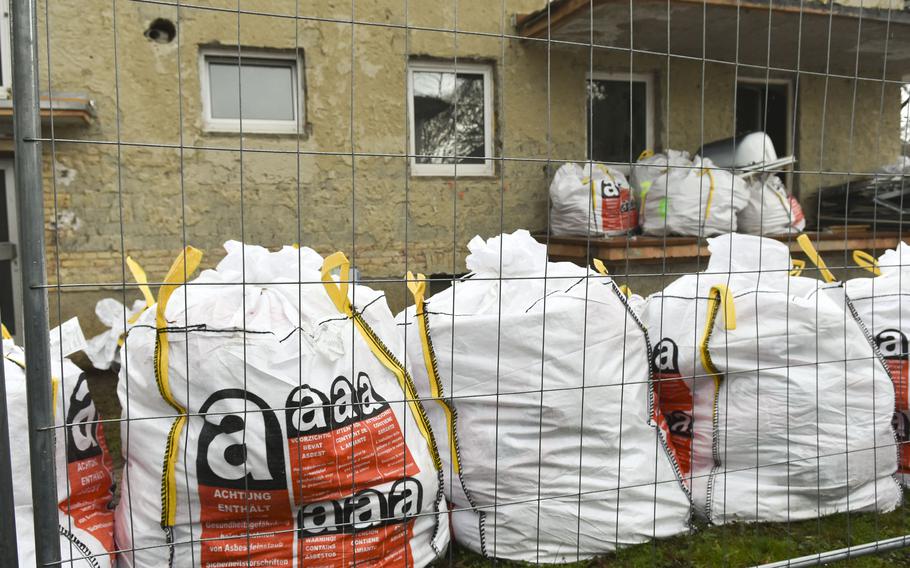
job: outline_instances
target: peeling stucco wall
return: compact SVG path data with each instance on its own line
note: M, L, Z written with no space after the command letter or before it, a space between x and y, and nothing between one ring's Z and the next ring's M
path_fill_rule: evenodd
M542 0L460 0L457 4L427 0L358 0L354 19L392 26L350 25L351 1L300 2L305 18L295 19L295 0L245 0L243 10L277 15L236 14L236 0L199 0L212 11L115 0L116 16L109 1L53 2L49 21L39 6L41 34L51 33L50 54L41 38L42 90L85 93L96 102L97 116L89 126L55 126L56 138L105 142L44 144L48 228L59 230L49 241L51 281L108 285L123 279L122 258L128 253L144 265L153 281L162 277L175 254L187 243L205 250L205 267L221 258L220 243L231 238L269 246L300 242L324 254L343 249L366 277L399 278L407 269L429 273L464 271L465 243L475 234L490 235L519 228L545 229L549 175L563 161L585 159L585 76L591 64L588 49L558 48L548 52L541 44L501 38L514 32L510 17L544 7ZM496 152L505 159L490 178L409 178L407 168L406 64L409 58L453 58L494 63ZM199 45L238 46L303 51L306 87L306 134L301 136L216 134L203 132L199 76ZM817 77L800 78L798 149L801 167L856 170L874 167L897 153L897 94L872 83L859 86L853 106L853 82L841 80L825 82ZM695 151L702 142L733 135L734 67L697 62L636 55L633 71L654 74L656 91L656 145ZM91 334L95 299L120 293L106 290L67 293L60 314L79 314ZM158 45L142 36L150 21L161 16L179 23L179 42ZM598 51L592 65L599 71L628 71L628 55ZM397 308L407 301L404 285L382 283ZM799 188L807 197L821 181L803 179ZM852 143L843 126L856 108ZM825 139L824 161L815 160ZM827 108L825 128L820 125L822 108Z

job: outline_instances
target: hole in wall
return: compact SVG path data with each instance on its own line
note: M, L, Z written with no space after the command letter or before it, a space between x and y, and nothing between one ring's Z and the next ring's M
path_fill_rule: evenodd
M151 41L158 43L165 44L170 43L175 37L177 32L175 24L170 20L162 18L156 18L145 31L143 35Z

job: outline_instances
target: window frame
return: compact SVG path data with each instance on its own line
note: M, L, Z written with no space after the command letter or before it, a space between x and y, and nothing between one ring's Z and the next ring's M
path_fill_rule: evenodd
M440 177L490 177L496 175L493 157L495 153L494 143L493 64L477 63L418 61L408 62L407 77L407 99L409 142L409 171L411 176L418 177L435 176ZM479 74L483 77L484 95L484 162L479 164L417 164L416 143L416 123L414 113L414 72L459 73Z
M304 74L304 65L302 53L291 51L277 51L240 48L233 48L201 48L199 52L200 78L203 128L206 133L217 133L240 134L242 121L242 134L299 134L305 131L306 102ZM268 63L283 63L293 72L292 82L296 87L296 102L292 105L296 116L292 120L279 120L216 118L212 116L211 87L209 68L210 62L218 60L236 62L239 66L256 65L256 61Z
M655 150L655 115L656 111L654 89L655 77L653 73L646 72L642 73L634 73L614 71L595 71L586 73L584 88L585 96L585 115L584 119L585 127L585 153L588 160L598 162L591 157L592 144L590 139L591 131L590 119L592 115L588 109L589 86L593 81L608 81L624 83L627 85L631 82L641 82L645 84L645 96L646 118L645 127L646 133L645 150ZM632 164L637 160L637 156L631 156ZM619 163L628 163L624 161Z
M12 77L12 59L11 52L12 48L11 37L11 25L10 4L10 0L0 0L0 37L0 65L2 65L2 73L0 73L0 99L7 99L11 98Z
M787 95L787 113L786 120L787 132L786 141L787 147L783 150L775 148L779 156L782 157L793 155L792 148L798 138L798 133L795 129L797 126L794 120L794 84L792 80L787 78L774 77L764 78L758 77L740 76L736 78L737 87L737 92L740 83L745 84L758 85L766 88L772 85L782 85L786 87ZM738 118L734 116L734 121Z

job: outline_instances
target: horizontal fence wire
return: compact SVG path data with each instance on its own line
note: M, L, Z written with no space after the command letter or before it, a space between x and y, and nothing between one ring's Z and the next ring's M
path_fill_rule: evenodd
M895 471L879 476L880 463L900 462L910 427L910 412L880 406L906 396L907 339L902 332L901 257L896 292L852 294L850 284L863 270L851 250L865 247L873 260L902 241L905 162L894 172L865 156L905 155L910 122L899 124L893 92L907 83L898 73L910 14L895 2L661 0L370 2L89 0L103 22L74 49L73 10L62 0L11 0L15 114L17 224L24 318L4 345L5 369L28 377L28 416L9 411L9 430L28 428L31 478L13 467L11 487L30 484L34 516L15 516L20 566L239 566L388 563L458 567L516 561L636 565L812 566L886 553L896 563L908 561L907 506ZM771 85L786 83L784 132L777 134L799 159L785 166L767 165L770 137L761 140L762 166L748 173L697 161L660 164L667 194L653 211L636 178L648 157L637 153L638 87L645 89L647 150L668 152L685 139L702 151L719 136L745 140L738 121L748 80L760 86L755 121L771 132ZM817 262L794 231L754 247L716 235L736 231L739 182L773 177L807 197L808 238L828 262ZM97 370L47 330L78 315L86 328L100 329L90 305L111 291L118 299L112 371ZM282 53L290 62L291 131L264 133L248 114L262 105L243 70L279 70ZM413 73L422 65L452 80L452 92L430 102L452 112L438 149L420 149ZM597 170L624 176L637 214L663 220L614 237L591 231L607 222L594 181ZM565 162L578 163L584 216L574 236L562 233L554 187ZM220 87L237 103L234 132L207 129L217 92L207 56L216 43L219 65L235 69ZM676 236L672 176L694 176L695 219L685 237ZM88 92L85 125L73 126L54 97L73 88ZM136 88L167 80L171 98L136 119ZM808 17L825 18L826 54L803 52ZM745 12L767 14L762 65L747 46L757 33L744 24ZM692 24L700 56L674 49L676 17ZM610 108L594 110L598 80L626 86ZM80 470L94 461L101 491L88 506ZM489 69L478 122L466 84ZM881 329L875 306L896 304L897 329ZM602 161L594 153L617 129L622 150ZM216 240L265 246L283 265L246 246L218 252ZM95 57L111 82L74 75ZM646 33L665 20L665 49L648 48ZM546 258L506 237L524 227ZM362 100L398 101L380 121ZM462 142L480 123L482 148L465 155ZM709 57L716 36L734 40L733 53ZM689 407L675 408L668 392L683 385ZM795 52L795 65L771 64L785 45ZM863 41L865 28L885 25L879 44ZM834 37L841 21L855 22L855 38ZM155 257L139 282L132 261ZM758 222L762 229L772 206L759 197ZM869 301L875 316L864 321L854 305ZM102 503L90 529L81 509ZM522 34L529 22L546 22L545 33ZM81 234L70 213L98 226ZM875 77L860 62L881 55ZM321 469L314 457L330 449L335 457ZM730 216L709 227L709 208ZM360 40L382 36L385 53ZM334 25L333 43L315 31ZM194 245L206 253L197 272ZM602 111L615 123L596 127ZM99 260L75 262L87 250ZM821 57L823 71L804 62Z

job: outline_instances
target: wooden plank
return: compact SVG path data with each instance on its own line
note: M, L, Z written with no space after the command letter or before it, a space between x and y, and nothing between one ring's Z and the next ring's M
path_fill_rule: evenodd
M852 7L837 5L809 5L777 2L773 3L750 0L672 0L671 4L686 5L695 5L701 8L711 7L780 13L798 15L810 15L839 18L859 19L861 16L864 21L873 21L888 22L893 25L910 23L910 14L902 11ZM579 15L582 10L613 4L626 10L630 4L625 0L565 0L554 2L550 5L549 26L551 32ZM515 15L516 29L521 37L546 39L548 26L547 7L532 13ZM666 5L664 0L646 0L656 4Z
M592 6L592 0L564 0L560 2L554 2L549 7L549 21L547 7L536 12L528 14L520 14L516 16L516 25L520 36L531 38L546 38L548 26L551 32L570 19L576 16L577 12ZM594 6L601 4L603 0L593 2Z
M662 237L644 236L595 238L568 236L548 237L541 232L533 235L541 243L548 244L548 253L552 258L568 259L583 264L590 258L598 258L606 262L652 262L662 260L682 261L709 256L707 244L694 237ZM850 231L845 234L836 232L808 233L818 252L826 253L862 250L879 252L897 246L900 241L901 234L897 232L880 231L874 234L868 231ZM794 235L780 235L768 237L788 244L791 253L802 253Z
M91 123L92 116L89 111L81 110L71 110L55 109L53 112L53 119L61 121L71 121L69 120L81 121L87 124ZM13 113L12 109L1 108L0 111L0 119L12 119ZM48 109L41 109L40 114L43 120L51 120L51 111Z

